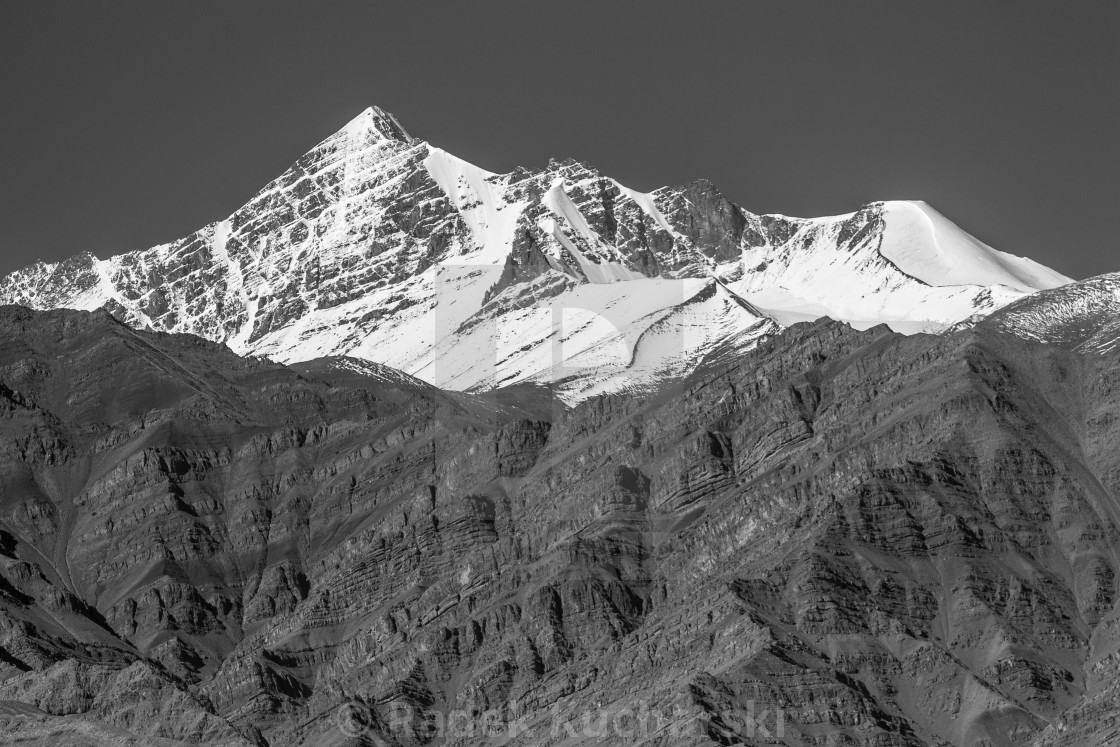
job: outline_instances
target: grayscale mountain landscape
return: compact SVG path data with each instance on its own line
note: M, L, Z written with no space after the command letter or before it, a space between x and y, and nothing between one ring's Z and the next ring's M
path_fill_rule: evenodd
M393 115L372 106L317 145L230 215L174 242L137 251L36 263L0 278L0 713L10 743L49 745L746 745L918 747L1075 747L1120 744L1120 273L1077 281L1030 259L988 247L925 202L893 200L853 206L850 214L805 218L748 212L706 180L641 193L575 159L495 174L412 136Z

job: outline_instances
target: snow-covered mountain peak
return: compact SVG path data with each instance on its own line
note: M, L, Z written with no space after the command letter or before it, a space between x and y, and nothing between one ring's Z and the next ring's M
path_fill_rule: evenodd
M862 327L884 323L901 332L937 332L988 313L1038 290L1069 281L1046 267L992 249L969 236L923 202L874 203L847 215L810 219L751 214L731 202L707 180L640 193L574 159L552 160L542 169L519 168L505 175L487 171L410 135L391 114L371 106L308 152L231 215L176 242L99 260L86 253L58 263L39 263L0 279L0 301L37 307L105 308L126 323L151 329L198 334L245 353L291 362L343 355L384 364L450 389L483 389L521 382L553 383L570 400L605 391L646 390L665 377L681 376L713 356L734 354L787 324L828 316Z
M1071 279L1031 260L995 250L967 233L923 201L891 201L881 203L885 226L884 239L880 250L883 255L905 273L932 286L1001 285L1026 294L1071 283Z
M347 125L347 130L358 129L375 132L386 139L409 143L415 139L410 136L394 115L376 106L370 106L364 110Z

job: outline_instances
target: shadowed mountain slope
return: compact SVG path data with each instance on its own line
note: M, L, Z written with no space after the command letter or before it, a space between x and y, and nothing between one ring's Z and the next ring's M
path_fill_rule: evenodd
M0 698L14 733L38 744L143 743L476 745L489 742L469 718L449 730L443 713L500 715L518 727L492 744L632 744L612 724L640 730L643 744L1106 745L1120 643L1116 587L1120 533L1120 361L1114 355L1044 345L981 327L949 335L899 335L882 326L860 331L831 320L793 326L732 363L714 361L680 385L643 399L607 395L563 409L538 390L502 392L491 401L446 394L399 373L334 358L292 368L243 358L195 337L133 332L101 312L0 310Z

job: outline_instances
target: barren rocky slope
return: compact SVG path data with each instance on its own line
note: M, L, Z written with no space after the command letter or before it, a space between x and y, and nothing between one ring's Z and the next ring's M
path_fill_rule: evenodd
M833 321L795 325L730 365L714 364L652 397L596 396L569 410L531 387L479 395L448 394L392 370L339 358L294 366L241 358L199 337L132 331L103 313L2 308L0 316L0 716L9 736L40 744L474 744L1105 745L1120 731L1112 705L1120 651L1116 586L1120 524L1120 363L1115 354L1022 340L986 325L947 336L899 335L881 326L861 331Z

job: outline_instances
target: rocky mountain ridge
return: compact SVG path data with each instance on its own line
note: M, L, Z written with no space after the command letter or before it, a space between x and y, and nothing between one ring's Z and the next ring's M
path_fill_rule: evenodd
M901 335L882 325L863 330L829 320L796 324L731 361L712 359L675 389L646 397L599 394L569 408L533 386L476 394L445 392L400 372L352 359L327 358L289 366L242 357L199 337L132 330L105 313L0 307L0 716L12 738L32 744L424 745L723 744L1078 747L1110 744L1120 728L1112 709L1120 659L1118 608L1120 361L1112 348L1081 345L1101 336L1107 317L1045 344L1008 333L1000 316L953 333ZM1098 292L1091 288L1031 296L1040 304Z
M229 345L234 352L289 362L341 355L381 363L447 389L480 391L527 381L553 385L571 402L607 391L646 392L703 364L718 351L745 351L787 325L828 316L864 329L884 322L901 333L939 331L975 319L1035 291L1065 285L1070 279L1031 261L995 251L972 238L923 203L894 202L870 204L849 215L818 219L752 214L733 204L707 181L640 194L576 161L552 161L545 168L494 175L408 134L395 118L374 106L307 153L232 215L173 243L100 260L87 252L60 263L40 263L0 279L0 301L38 308L105 309L137 329L191 333Z
M1120 273L1111 273L1035 294L1013 303L995 313L983 322L995 329L1029 339L1069 347L1086 352L1107 353L1120 346Z

